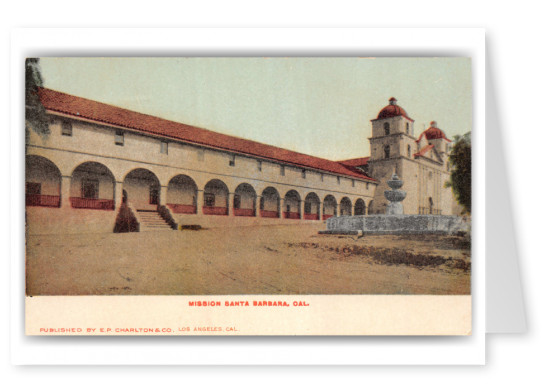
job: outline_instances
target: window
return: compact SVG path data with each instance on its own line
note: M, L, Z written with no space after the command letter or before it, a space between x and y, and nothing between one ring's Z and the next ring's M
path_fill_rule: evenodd
M322 173L320 173L320 179L322 183L324 180L324 174Z
M117 130L115 134L115 144L121 146L125 145L124 144L124 132L120 130Z
M281 165L280 168L280 174L281 176L285 176L285 166Z
M351 183L352 187L355 187L355 180L353 179L352 178Z
M337 178L337 184L340 184L341 179L338 175Z
M65 136L72 136L72 123L71 123L67 121L63 121L62 124L62 129L61 134Z
M387 145L385 146L384 147L384 159L389 159L390 157L390 147L391 146Z
M409 144L407 147L407 156L410 157L411 157L411 147Z
M262 169L262 161L259 160L257 163L257 167L258 171L260 171L261 173Z
M99 182L98 180L88 179L83 179L82 181L81 192L81 198L92 199L98 199L99 187Z
M301 175L303 179L306 178L306 170L304 169L302 169Z
M198 161L204 161L204 150L202 149L198 149L197 152L197 157Z
M409 125L409 124L410 123L406 122L406 134L409 134L409 128L410 130Z
M240 199L240 195L238 194L234 194L233 205L234 209L240 209L241 205Z
M26 194L33 195L40 195L41 193L41 183L26 182Z
M229 161L229 166L233 166L231 167L235 166L235 155L231 155Z
M168 142L161 141L161 147L160 152L163 154L168 154Z
M366 190L369 190L369 183L366 183Z
M204 196L204 202L205 206L209 207L213 207L215 204L215 195L212 193L205 193Z
M390 133L390 125L387 121L386 123L385 121L384 126L385 135L389 135Z

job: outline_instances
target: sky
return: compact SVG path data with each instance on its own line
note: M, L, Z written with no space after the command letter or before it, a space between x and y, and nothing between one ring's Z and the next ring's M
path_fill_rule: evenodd
M434 120L449 138L472 130L472 99L471 62L469 58L179 58L145 58L40 58L40 65L45 87L55 90L175 121L265 143L332 160L340 160L370 155L368 138L371 134L371 122L392 96L414 121L414 128L416 137Z

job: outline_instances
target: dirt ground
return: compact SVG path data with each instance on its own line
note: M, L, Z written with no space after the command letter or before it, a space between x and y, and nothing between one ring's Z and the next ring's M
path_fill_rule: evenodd
M155 295L270 294L470 294L470 250L468 241L460 237L430 235L424 236L366 236L362 237L317 235L318 231L325 228L323 224L312 225L217 228L207 230L111 234L51 235L30 235L27 239L27 295Z

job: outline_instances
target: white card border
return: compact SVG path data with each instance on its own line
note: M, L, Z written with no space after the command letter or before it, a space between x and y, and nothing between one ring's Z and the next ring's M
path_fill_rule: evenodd
M295 364L370 364L375 365L402 364L485 364L485 166L484 162L485 140L485 34L483 29L294 29L202 28L198 29L18 29L12 31L10 55L11 75L10 79L11 183L11 245L10 250L11 356L13 364L183 364L194 365L217 364L249 365L260 364L284 365ZM21 274L21 263L24 258L24 220L22 215L23 139L20 135L23 128L23 59L27 56L45 56L58 55L87 56L166 56L227 55L354 56L467 56L473 59L473 249L472 258L473 331L470 337L185 337L158 338L140 337L25 337L24 332L24 278Z

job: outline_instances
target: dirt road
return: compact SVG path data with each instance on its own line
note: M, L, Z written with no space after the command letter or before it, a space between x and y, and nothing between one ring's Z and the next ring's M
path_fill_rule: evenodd
M36 235L27 237L27 295L176 295L243 294L470 294L470 249L462 238L439 236L368 236L361 238L346 236L323 236L316 233L324 226L320 225L221 228L197 231L147 232L141 233L64 235Z

